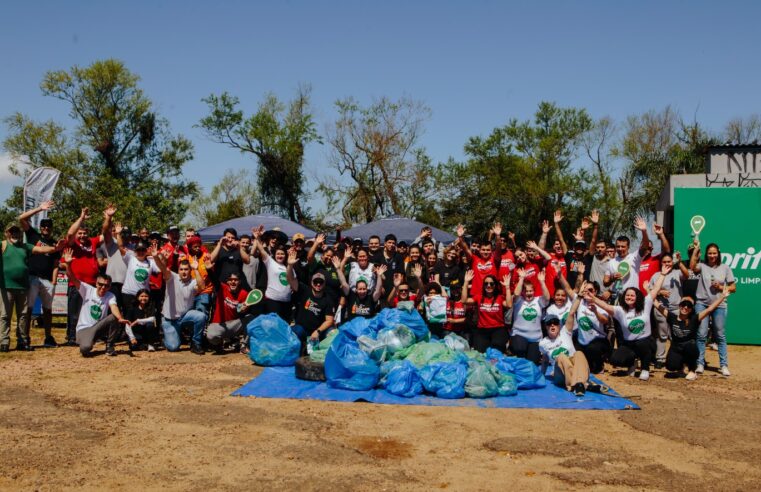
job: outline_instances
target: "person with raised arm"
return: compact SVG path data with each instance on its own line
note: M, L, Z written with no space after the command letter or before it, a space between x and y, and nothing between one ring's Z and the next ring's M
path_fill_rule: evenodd
M487 241L480 245L477 251L472 252L470 247L468 246L463 237L466 231L465 227L461 224L456 227L457 243L471 262L471 268L474 272L473 286L480 288L486 276L490 275L496 278L498 271L497 265L500 259L495 257L491 243Z
M198 355L204 355L205 351L202 345L206 316L200 311L193 309L195 296L203 290L205 286L204 281L198 272L198 261L182 260L178 262L178 273L172 272L167 265L171 252L164 250L158 251L154 249L151 254L155 262L161 271L165 286L165 296L162 308L162 327L164 344L168 351L173 352L179 351L182 341L182 328L188 325L192 327L192 336L190 346L191 352Z
M117 239L116 244L126 267L123 284L121 288L122 300L122 305L125 313L129 311L137 302L137 293L141 290L150 288L149 282L149 278L151 274L159 273L160 271L154 260L148 257L148 244L140 241L135 246L134 252L127 248L125 243L125 239L122 234L123 228L121 224L116 223L114 230Z
M700 274L697 285L695 310L698 314L706 310L717 299L721 297L725 286L728 287L728 292L733 294L736 290L736 280L730 267L721 263L721 253L716 243L707 244L703 261L699 261L700 244L696 237L692 256L690 262L690 267L696 275ZM699 351L697 373L703 373L705 365L705 348L709 330L709 316L713 324L714 336L718 345L721 373L726 377L730 376L725 328L727 313L727 306L725 300L707 316L703 318L700 324L697 337L697 344Z
M349 321L356 317L368 318L374 316L378 311L378 302L382 296L383 286L383 278L387 269L386 265L382 264L375 267L373 274L375 276L372 294L370 292L370 284L366 279L362 278L357 280L353 290L347 281L343 271L342 261L333 256L333 264L339 277L343 294L346 298L345 305L346 311L345 320Z
M294 270L295 266L299 261L298 255L295 249L291 249L288 253L286 274L289 286L293 293L293 299L295 303L295 324L291 326L292 331L296 334L302 343L302 353L304 353L307 338L313 341L318 341L324 339L328 331L333 325L335 313L335 305L331 298L325 294L325 275L320 271L312 273L309 285L299 282Z
M512 334L510 338L510 351L517 356L530 360L539 366L540 360L539 342L542 337L542 312L548 305L550 301L550 294L545 283L546 277L545 271L541 270L537 275L537 280L539 281L542 293L542 297L537 297L533 284L526 282L526 272L522 269L515 269L518 276L518 281L515 287L514 293L507 295L508 306L513 308L513 323Z
M63 260L67 266L70 285L77 289L83 301L76 328L76 339L81 355L86 357L91 355L95 340L103 336L107 336L106 349L106 354L112 356L116 355L114 346L124 335L124 325L130 325L130 321L122 316L113 293L109 291L111 280L107 274L98 274L94 286L78 279L77 270L72 265L74 258L74 248L66 248L63 253Z
M29 258L29 285L26 318L26 333L30 333L32 311L37 299L41 298L42 310L42 323L45 335L43 347L54 347L58 345L52 334L52 307L54 292L56 286L60 260L60 251L54 252L34 255ZM36 208L22 213L18 218L22 230L26 237L26 242L34 246L56 246L58 241L53 237L53 220L47 217L40 220L38 232L30 223L29 219L38 213L52 209L55 205L53 201L44 201Z
M650 375L649 370L654 354L655 344L651 336L651 313L654 301L662 287L663 282L672 269L664 266L654 288L644 297L636 284L625 289L619 298L618 305L613 306L596 297L585 297L588 301L591 300L614 317L621 327L623 339L622 344L611 354L610 359L611 364L617 367L627 367L629 376L635 376L637 359L641 365L640 380L647 381Z
M658 255L659 264L671 268L671 271L665 280L656 300L674 314L678 314L680 301L683 295L682 283L686 278L682 270L687 271L687 268L681 265L677 266L674 262L674 256L669 252L663 252ZM663 315L659 309L655 309L653 313L653 319L654 323L653 336L656 342L655 367L659 369L665 366L667 356L666 347L670 332L670 325L666 316ZM649 280L649 289L653 289L661 274L658 272Z
M248 295L247 291L241 287L241 276L235 272L230 272L226 281L218 286L216 296L216 304L211 321L207 328L206 337L209 344L217 355L224 354L224 342L231 342L237 347L237 351L243 350L245 352L245 347L241 347L240 339L245 333L246 326L253 316L246 312L251 307L244 304Z
M477 323L471 334L473 349L483 353L490 347L506 354L509 337L504 318L506 310L512 306L509 291L509 276L505 276L500 284L494 275L490 274L483 278L480 286L474 283L465 303L473 307L477 312ZM466 275L466 281L463 286L463 296L467 294L471 276L474 282L477 277L474 271L472 275Z
M243 273L243 264L250 264L250 256L247 249L238 239L237 231L233 228L226 228L223 232L222 236L209 256L209 260L214 266L214 270L217 282L224 283L230 273L236 273L241 281L241 289L249 290L255 286L250 286Z
M616 240L615 247L616 257L608 262L608 270L604 278L604 284L606 287L611 286L614 295L618 295L630 287L640 288L639 277L639 272L642 260L648 249L649 239L647 229L647 224L642 217L637 217L634 222L634 227L641 231L641 240L640 247L636 252L629 253L630 241L627 236L619 236Z
M111 204L106 207L103 214L104 218L100 235L88 238L88 229L85 222L91 216L87 207L83 208L79 217L73 222L68 230L66 238L67 244L73 249L73 260L67 268L67 275L70 275L69 267L73 269L78 279L90 285L95 285L99 270L99 266L96 256L96 252L99 245L111 237L111 222L117 209ZM78 316L81 311L82 299L77 288L69 286L68 292L66 345L76 346L76 327L78 323Z
M252 230L254 238L254 248L259 252L259 256L266 269L267 279L263 309L263 313L275 313L288 324L292 319L292 305L291 301L292 291L287 276L287 267L286 262L288 253L285 247L281 245L276 245L271 255L267 252L262 241L262 237L264 233L264 225Z

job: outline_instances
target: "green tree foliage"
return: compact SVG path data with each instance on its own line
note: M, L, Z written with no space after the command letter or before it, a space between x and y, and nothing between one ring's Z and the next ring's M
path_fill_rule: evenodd
M583 137L595 127L593 121L583 109L561 108L553 103L541 102L535 114L534 120L522 122L512 118L506 126L497 128L486 138L472 137L465 146L467 161L462 163L451 161L444 166L449 199L443 200L442 213L446 225L451 226L460 222L468 224L472 233L481 233L488 230L494 221L500 221L522 238L534 238L538 233L541 221L551 218L554 209L563 208L569 223L578 223L583 215L589 212L589 199L579 192L586 176L572 166L582 147Z
M83 68L75 66L68 71L50 71L44 77L41 84L42 94L67 102L74 125L70 130L54 121L36 122L21 113L16 113L4 119L10 133L3 143L3 148L24 165L12 165L12 172L23 177L30 170L39 166L54 167L62 172L54 195L57 205L54 215L59 224L71 222L79 215L81 207L87 206L94 210L101 210L109 201L118 205L120 221L131 225L159 229L169 222L178 222L184 216L186 204L197 194L196 184L183 178L182 167L193 155L193 145L185 137L170 134L168 122L155 112L152 103L138 86L139 77L131 72L119 60L107 59ZM7 202L18 213L20 189Z
M261 205L256 184L251 182L249 173L245 170L228 171L218 183L214 185L208 195L202 195L191 204L188 211L194 227L204 227L235 218L260 213Z
M309 221L309 212L303 203L305 199L303 166L305 145L319 140L310 106L310 87L301 87L293 100L286 105L270 93L260 105L257 112L247 119L239 108L239 99L225 92L218 96L213 94L202 100L208 105L209 114L201 120L199 125L209 139L256 157L259 165L257 171L259 193L263 206L277 213L284 213L291 220L303 223Z
M395 101L383 97L364 107L351 98L336 101L339 116L330 130L327 138L331 148L330 164L338 172L340 179L322 178L319 188L328 199L329 209L340 209L345 223L368 222L389 215L398 215L426 220L435 224L439 222L433 200L437 192L440 172L419 145L424 123L430 116L430 109L420 102L405 98Z

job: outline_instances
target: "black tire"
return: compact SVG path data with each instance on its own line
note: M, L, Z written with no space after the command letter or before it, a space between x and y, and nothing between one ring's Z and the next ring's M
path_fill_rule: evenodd
M295 364L295 375L297 379L312 381L326 381L324 370L324 363L312 361L308 356L298 358Z

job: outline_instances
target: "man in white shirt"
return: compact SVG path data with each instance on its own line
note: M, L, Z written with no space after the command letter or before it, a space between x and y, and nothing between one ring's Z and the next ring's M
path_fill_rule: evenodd
M79 346L81 355L86 357L91 355L94 342L98 337L107 334L106 353L111 356L116 355L114 345L123 335L123 325L128 325L129 321L123 318L117 304L115 295L109 291L111 284L111 277L106 274L98 274L95 287L79 280L71 266L73 259L73 251L70 247L64 250L63 258L66 264L69 278L69 285L77 289L83 300L76 328L76 341Z
M621 236L616 239L615 249L617 255L608 262L608 270L603 281L605 287L610 287L613 292L614 296L630 287L639 288L639 272L642 259L647 250L649 242L647 230L647 224L642 217L637 217L634 222L635 228L641 231L642 238L640 244L640 249L633 253L629 253L630 242L628 236Z

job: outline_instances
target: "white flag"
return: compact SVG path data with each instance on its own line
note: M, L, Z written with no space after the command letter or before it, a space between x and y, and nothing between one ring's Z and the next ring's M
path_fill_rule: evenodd
M26 179L24 187L24 210L27 211L36 208L43 202L51 200L53 195L54 189L60 175L60 171L47 167L40 167L33 170ZM47 217L47 210L40 213L36 214L30 218L30 223L35 229L39 230L39 224L42 219Z

